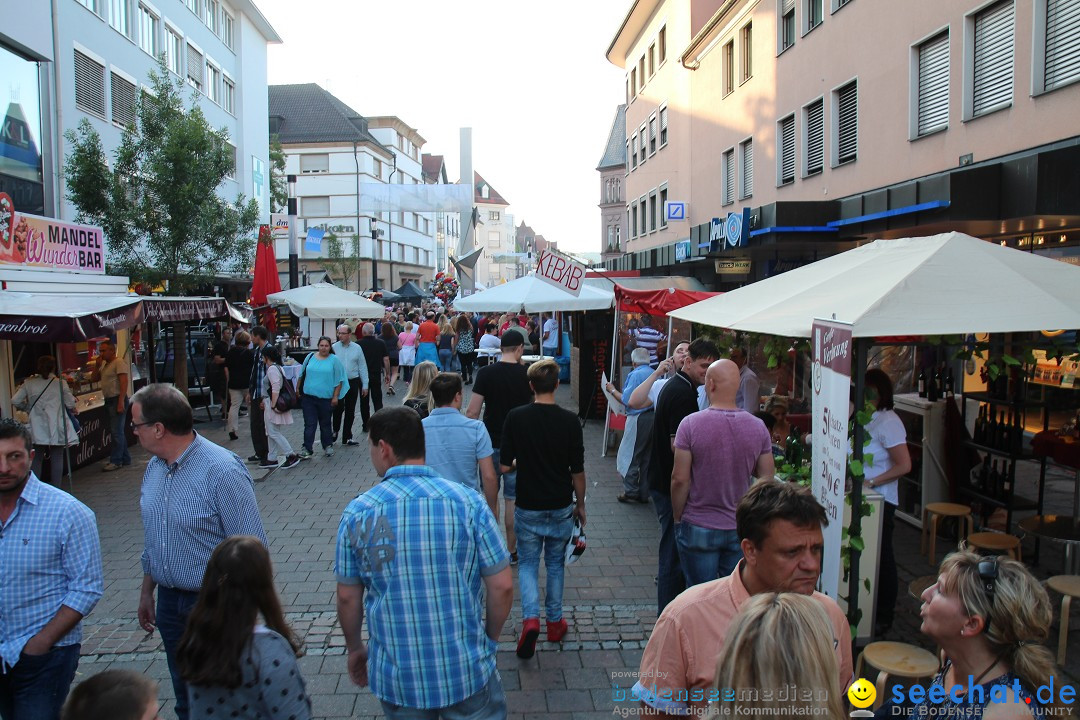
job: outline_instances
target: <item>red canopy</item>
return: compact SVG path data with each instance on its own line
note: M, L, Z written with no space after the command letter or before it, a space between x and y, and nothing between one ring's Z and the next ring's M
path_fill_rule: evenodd
M251 303L253 307L267 306L268 302L266 295L282 291L278 272L275 254L268 226L261 226L255 261L253 283L251 293ZM273 310L269 309L260 318L269 329L274 329Z
M717 292L693 291L673 288L642 290L631 290L615 283L614 290L619 311L643 313L652 315L663 316L674 310L709 298L721 294Z

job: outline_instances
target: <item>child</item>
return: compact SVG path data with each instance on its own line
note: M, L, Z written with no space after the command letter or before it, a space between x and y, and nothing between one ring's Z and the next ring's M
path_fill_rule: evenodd
M77 686L70 694L62 711L61 720L156 720L158 716L158 684L151 679L143 675L128 670L108 670L91 677Z

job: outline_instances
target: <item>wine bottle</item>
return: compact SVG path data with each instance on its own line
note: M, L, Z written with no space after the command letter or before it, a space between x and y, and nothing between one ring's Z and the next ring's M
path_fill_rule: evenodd
M931 386L933 389L933 396L931 399L935 401L942 397L943 385L943 380L941 366L936 366L933 377L931 381Z
M986 414L986 406L980 405L974 426L973 439L976 444L985 444Z
M984 430L983 445L994 448L997 436L998 428L993 408L991 405L988 410L989 417Z
M995 448L1003 451L1007 451L1009 447L1009 426L1006 421L1005 415L1005 411L1001 410L999 414L998 431Z
M996 459L992 462L991 469L991 480L992 496L1000 499L1003 497L1004 487L1004 479L1001 473L999 472Z
M1014 414L1014 422L1012 428L1012 433L1010 450L1013 454L1018 455L1022 454L1023 445L1024 431L1019 410Z
M954 378L951 366L946 369L944 381L944 397L950 397L954 396Z
M927 378L925 368L922 368L919 373L917 382L918 392L918 396L922 398L927 398Z

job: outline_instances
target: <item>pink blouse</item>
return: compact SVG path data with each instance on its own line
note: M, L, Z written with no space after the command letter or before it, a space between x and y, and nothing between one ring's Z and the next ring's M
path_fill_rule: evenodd
M411 333L401 332L398 337L401 347L410 347L415 346L415 342L417 335L415 332Z

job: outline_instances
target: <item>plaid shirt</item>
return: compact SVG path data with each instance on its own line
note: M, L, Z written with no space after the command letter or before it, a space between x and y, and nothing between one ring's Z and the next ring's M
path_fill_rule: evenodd
M214 549L226 538L235 535L252 535L267 543L251 479L243 462L233 453L196 434L194 440L171 466L159 457L151 457L144 475L140 503L144 532L144 549L141 560L143 575L150 575L157 585L197 592L201 587L205 568Z
M486 636L482 579L508 567L509 556L495 520L478 492L438 477L429 466L404 465L389 469L381 483L352 501L345 510L338 531L335 571L339 584L364 584L369 639L369 679L372 692L386 702L407 707L429 709L450 706L482 690L495 670L497 643Z
M103 594L103 572L98 532L94 512L64 491L41 482L31 473L10 517L0 525L0 664L0 674L16 664L27 641L37 634L64 605L86 617ZM81 623L77 625L56 643L58 647L81 643Z

